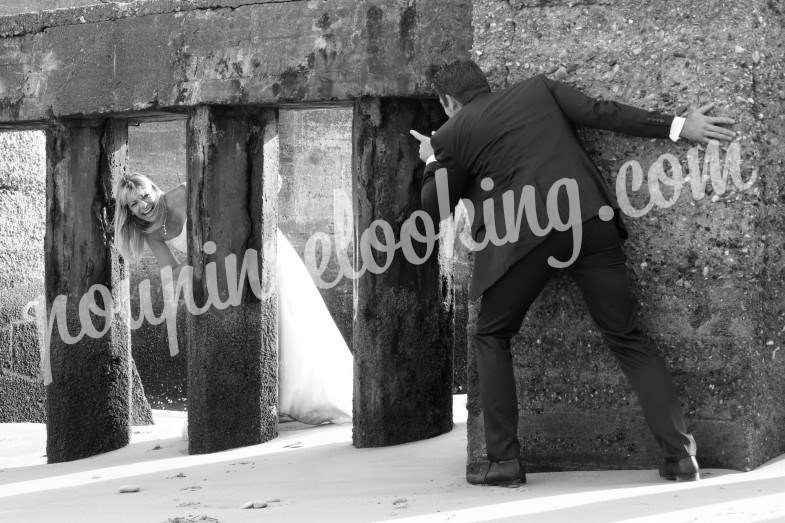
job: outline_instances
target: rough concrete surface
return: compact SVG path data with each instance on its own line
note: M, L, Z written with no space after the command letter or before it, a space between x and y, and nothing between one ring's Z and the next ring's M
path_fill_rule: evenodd
M437 246L423 264L410 264L398 250L391 259L379 251L360 262L367 267L372 263L390 266L378 273L367 272L357 280L355 321L353 330L354 362L354 409L353 442L356 447L383 446L414 441L444 433L452 428L452 366L454 309L453 276L451 266L440 259ZM445 117L435 101L366 99L357 104L355 109L353 137L353 161L356 179L353 199L361 254L363 238L381 237L377 230L368 229L376 220L388 223L394 238L401 238L402 224L420 204L415 174L422 166L418 158L416 145L408 134L407 130L437 128ZM424 250L415 245L418 256L425 256Z
M741 150L741 173L747 180L755 167L759 170L757 184L743 192L732 187L722 195L709 185L706 198L694 200L687 184L675 206L625 220L631 235L625 246L642 325L668 361L698 446L698 459L705 465L747 470L785 451L783 358L776 353L782 343L783 220L782 216L783 48L783 11L781 3L713 1L664 2L618 1L612 3L475 0L473 56L488 73L496 89L542 71L576 86L593 96L612 99L676 115L688 106L717 101L716 113L735 117ZM635 398L593 324L574 283L559 278L544 289L512 344L521 405L519 426L524 457L532 469L653 467L661 456L643 420ZM689 144L627 137L605 131L580 131L582 140L612 187L623 162L637 159L646 172L662 153L676 154L686 177ZM484 458L481 414L476 391L476 372L469 372L469 469ZM631 200L640 209L650 198L646 183Z
M126 17L118 15L91 21L90 12L121 9L113 4L81 8L52 12L51 17L75 16L87 22L68 25L46 24L46 30L29 29L24 15L2 20L6 27L24 26L24 30L7 29L3 34L25 33L0 39L0 122L43 121L59 116L183 107L204 103L267 103L348 100L364 95L389 96L429 95L426 67L466 54L470 41L470 3L464 0L374 1L333 0L329 2L230 3L230 7L220 7ZM174 11L181 3L170 2Z
M120 263L106 236L106 222L95 218L104 214L112 193L106 190L106 179L113 175L105 167L120 148L119 140L126 141L124 129L121 137L114 134L113 128L94 121L80 121L58 126L47 132L47 157L46 180L47 192L45 250L45 286L47 310L56 310L55 305L63 296L65 300L58 308L64 313L68 336L75 336L85 328L78 313L79 303L93 285L100 284L110 289L112 302L118 299L120 283L126 276L124 265ZM84 336L77 340L69 341L60 329L52 333L50 347L51 382L47 384L47 462L54 463L79 459L127 445L130 435L133 378L128 316L123 307L93 326L105 332L100 337Z
M265 442L277 436L278 408L278 316L277 292L273 283L277 277L275 244L277 224L276 203L273 189L278 177L277 116L274 111L235 111L223 108L200 107L194 110L187 124L188 211L188 260L193 269L194 298L199 307L210 301L213 305L202 314L188 315L186 324L188 340L188 371L189 453L203 453ZM253 259L262 286L270 289L269 295L260 298L252 294L249 283L231 307L218 307L229 300L229 284L225 267L227 255L233 254L242 261L247 249L254 249L258 255ZM213 251L201 248L209 241L215 244ZM215 264L217 277L210 276L209 265Z

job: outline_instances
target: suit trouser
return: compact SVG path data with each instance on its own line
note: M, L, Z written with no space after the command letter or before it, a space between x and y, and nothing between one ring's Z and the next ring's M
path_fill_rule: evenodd
M613 222L604 222L596 218L583 223L583 239L578 260L566 269L580 288L592 317L638 396L646 421L667 458L672 459L695 455L696 447L693 437L687 433L683 414L669 373L662 357L634 324L633 312L634 304L618 232ZM572 231L554 232L531 252L509 269L482 297L475 336L481 405L483 409L488 459L495 461L519 457L520 448L517 436L518 409L510 346L510 340L519 330L527 310L556 271L546 261L551 255L562 261L570 259L573 251Z

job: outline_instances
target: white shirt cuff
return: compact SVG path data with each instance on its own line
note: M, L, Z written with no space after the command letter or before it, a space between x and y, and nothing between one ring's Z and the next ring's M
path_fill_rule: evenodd
M673 142L677 142L679 139L681 131L686 120L686 118L675 116L671 124L669 135L669 137Z
M426 163L426 165L432 162L435 162L436 160L436 158L434 154L433 154L429 156L425 163Z

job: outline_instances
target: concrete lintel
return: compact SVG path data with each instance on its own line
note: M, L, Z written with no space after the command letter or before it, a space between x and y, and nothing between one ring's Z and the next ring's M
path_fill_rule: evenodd
M433 97L427 77L428 68L467 55L472 41L470 0L424 0L414 3L404 0L356 2L352 0L266 2L193 0L188 2L158 1L121 5L111 4L0 18L0 124L50 121L68 116L93 116L148 111L161 112L187 109L201 104L222 105L272 105L347 102L364 96L387 97ZM53 17L60 22L43 22L37 33L25 17Z
M232 9L245 5L297 2L302 2L306 0L139 0L130 2L96 3L96 4L0 16L0 37L16 36L44 32L47 28L75 25L80 25L106 21L118 20L133 17L199 10L227 8Z

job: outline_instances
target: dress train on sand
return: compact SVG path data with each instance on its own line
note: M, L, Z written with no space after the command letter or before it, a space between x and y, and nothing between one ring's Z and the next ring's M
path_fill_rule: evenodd
M316 425L327 422L344 423L352 421L353 358L305 265L291 244L282 232L277 230L277 260L279 312L279 417L287 416L301 422ZM184 223L182 233L166 243L183 253L187 252L186 228ZM187 425L182 432L187 438Z

